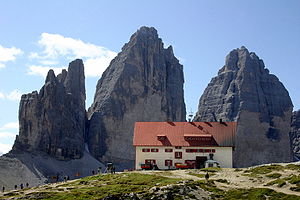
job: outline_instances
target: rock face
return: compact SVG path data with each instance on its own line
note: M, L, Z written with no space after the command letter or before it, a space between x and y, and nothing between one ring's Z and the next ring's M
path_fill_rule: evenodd
M294 161L300 161L300 110L293 112L292 118L291 129L290 136L292 145L292 149L294 157Z
M171 46L164 50L162 41L158 36L157 32L154 28L142 27L132 35L129 42L124 45L121 52L112 61L98 82L93 104L89 109L88 114L90 124L88 138L89 150L96 158L104 162L109 161L120 164L124 168L133 168L134 164L134 147L132 146L134 123L137 121L163 121L167 120L178 121L185 121L185 117L186 113L183 94L183 85L184 81L183 72L183 67L175 57Z
M224 67L218 71L218 75L211 80L200 99L199 106L194 121L213 121L222 119L224 121L237 121L238 123L236 142L236 146L234 154L234 167L245 167L259 164L275 162L287 162L291 161L291 156L289 134L289 130L293 105L289 96L288 92L275 75L269 74L269 70L265 68L263 61L253 53L249 53L245 46L230 52L226 59L226 63Z
M82 60L77 59L69 64L68 71L64 70L56 77L52 69L49 71L44 85L39 92L35 91L29 94L22 95L19 110L19 125L20 123L19 135L17 136L13 147L13 151L18 152L24 151L29 152L42 151L58 159L65 160L79 158L83 155L85 134L86 115L85 104L85 85L84 68Z

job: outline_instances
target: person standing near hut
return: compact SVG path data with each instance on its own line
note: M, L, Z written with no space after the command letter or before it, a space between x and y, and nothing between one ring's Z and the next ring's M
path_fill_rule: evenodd
M205 178L208 183L209 176L208 172L206 172L205 177Z

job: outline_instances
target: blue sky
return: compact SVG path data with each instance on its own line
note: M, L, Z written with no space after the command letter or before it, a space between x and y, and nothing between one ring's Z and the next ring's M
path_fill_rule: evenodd
M18 132L18 109L20 94L26 93L40 89L44 81L45 74L49 68L54 68L58 71L67 66L69 62L76 58L82 58L86 66L87 107L91 104L95 90L96 83L112 58L116 55L134 32L141 26L152 26L156 28L166 47L172 44L176 56L184 66L185 80L185 100L188 112L197 110L199 98L210 80L224 64L225 57L230 51L243 45L263 59L267 68L278 77L288 90L294 105L294 110L300 109L300 86L298 78L300 73L299 59L300 55L300 1L282 1L278 0L268 1L255 0L251 1L219 1L215 0L205 1L198 0L182 1L171 0L135 1L105 1L47 0L43 1L33 0L23 1L12 0L8 1L0 1L0 126L0 154L8 151L13 143L15 136Z

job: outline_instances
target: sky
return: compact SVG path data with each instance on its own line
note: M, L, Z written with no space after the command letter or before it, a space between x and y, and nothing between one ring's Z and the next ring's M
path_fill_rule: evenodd
M176 56L184 67L185 82L184 89L187 112L196 112L200 96L211 79L224 64L226 55L232 50L244 46L251 52L255 52L264 62L270 73L275 74L288 90L294 106L294 110L300 109L300 84L298 79L300 72L299 60L300 56L300 1L296 0L283 1L279 0L268 1L254 0L250 1L232 0L221 1L217 0L191 0L187 1L167 0L162 1L158 0L147 1L143 0L112 0L108 1L96 0L26 0L12 0L8 1L0 1L0 155L9 151L18 132L18 111L21 94L29 93L42 87L47 71L51 68L58 74L62 68L67 68L69 62L77 58L83 59L85 65L87 98L87 108L92 103L97 81L102 73L134 32L142 26L151 26L156 28L166 47L172 45Z

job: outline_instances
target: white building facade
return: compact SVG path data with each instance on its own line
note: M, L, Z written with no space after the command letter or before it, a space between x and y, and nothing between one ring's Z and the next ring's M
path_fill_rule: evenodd
M137 122L135 127L134 140L134 144L136 151L135 168L140 170L142 165L147 164L153 164L157 165L158 169L174 169L177 164L187 165L191 168L201 168L205 167L205 161L210 160L216 161L220 167L227 168L233 168L232 158L234 146L234 139L236 128L236 123L234 122L223 125L217 122L207 124L202 122L172 122L172 126L169 122Z

